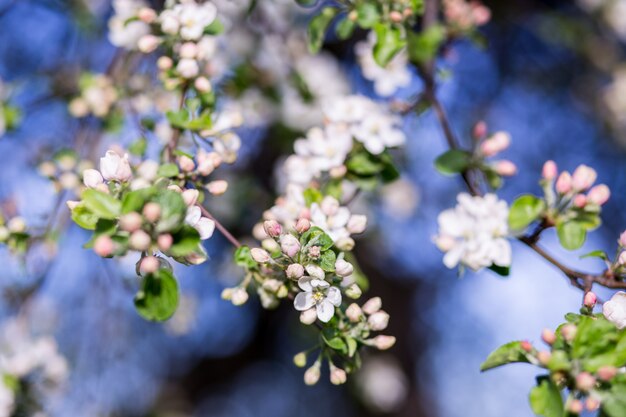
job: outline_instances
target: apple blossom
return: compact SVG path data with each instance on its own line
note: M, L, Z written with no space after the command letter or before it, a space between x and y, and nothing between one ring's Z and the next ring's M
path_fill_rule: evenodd
M351 303L346 310L346 315L351 322L356 323L360 321L363 316L363 313L361 308L355 303Z
M551 330L547 328L543 330L541 335L542 339L546 344L551 345L556 341L556 337L555 333Z
M502 176L512 176L516 174L517 173L517 169L516 165L512 162L508 160L501 160L496 162L494 168L497 174L498 174Z
M592 187L587 196L589 202L596 205L602 205L606 203L610 197L610 192L609 187L603 184Z
M200 69L197 62L193 59L181 59L178 63L176 67L176 71L184 78L190 79L196 77L199 73Z
M374 297L370 299L362 306L363 312L364 312L369 315L371 315L379 311L382 307L382 301L380 297Z
M106 257L111 256L114 250L114 242L108 235L103 235L95 239L93 248L95 253L102 257Z
M258 248L255 248L251 249L251 255L256 262L261 263L265 263L270 261L271 260L271 256L270 255L266 250Z
M247 292L244 288L238 287L233 290L231 297L231 300L233 304L233 305L237 306L242 305L246 303L249 297L249 296Z
M595 170L585 165L579 165L576 169L572 175L572 185L573 189L579 191L583 191L589 189L595 181L597 177L597 174Z
M551 160L549 160L544 163L542 170L542 178L549 181L553 181L557 176L558 174L558 170L557 166L555 162Z
M142 212L147 221L151 223L158 221L161 215L161 207L158 203L154 202L148 202L143 208Z
M129 240L129 246L133 249L139 251L147 251L149 248L151 243L151 239L149 235L145 231L141 230L137 230L130 235Z
M295 263L289 265L286 270L286 274L288 278L295 279L301 278L304 274L304 268L301 264Z
M282 232L282 228L281 226L277 221L273 220L268 220L263 223L263 225L264 229L268 236L272 237L276 237L280 236Z
M620 291L615 293L610 300L604 303L603 308L603 313L606 319L610 321L616 325L619 330L626 328L626 292Z
M145 257L141 260L140 269L143 273L148 274L156 272L159 268L160 267L160 263L158 259L154 256L149 256Z
M104 180L100 172L94 169L88 169L83 172L83 182L85 186L91 188L95 188L99 185L103 183Z
M353 272L354 268L352 264L348 262L343 259L338 259L335 263L335 271L339 276L344 277L350 276Z
M140 214L136 212L131 212L121 216L119 222L120 228L125 231L129 232L133 232L140 229L142 225L143 220Z
M341 291L336 287L332 286L327 282L316 278L308 277L303 277L298 280L298 286L304 291L297 294L294 300L294 306L296 310L301 311L308 310L315 306L318 319L323 322L327 322L335 315L335 308L341 304Z
M115 152L110 150L106 152L104 157L100 158L100 171L104 179L108 181L110 180L124 182L129 180L132 176L132 172L128 160L128 155L121 156Z
M369 316L367 321L369 326L370 326L371 330L376 331L380 331L386 329L390 318L389 314L381 310L374 313Z
M377 349L381 350L385 350L389 349L395 345L396 339L394 336L380 335L371 339L372 343Z
M561 194L568 194L572 189L572 180L571 176L568 172L564 171L559 176L556 182L556 183L555 187L557 192Z
M588 391L594 388L596 383L596 379L588 372L580 372L576 377L576 386L579 390L584 391Z
M594 307L597 301L597 297L595 293L594 293L590 291L585 294L583 303L586 307L590 308Z

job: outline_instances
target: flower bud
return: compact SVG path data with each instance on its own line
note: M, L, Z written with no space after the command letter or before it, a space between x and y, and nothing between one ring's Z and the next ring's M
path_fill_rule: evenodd
M359 234L364 232L366 228L367 224L367 217L364 215L352 215L349 219L346 228L350 234Z
M160 70L165 71L171 69L173 65L173 63L172 59L166 56L161 56L157 61L157 66Z
M181 59L178 63L176 67L177 72L184 78L188 79L192 79L198 75L200 69L197 62L193 59Z
M245 288L240 287L236 287L238 288L233 289L231 300L232 304L236 306L238 306L242 305L246 303L249 297L249 296Z
M542 339L546 344L551 345L556 341L556 337L555 333L551 330L546 328L545 330L544 328L541 335Z
M574 399L569 402L566 407L569 412L576 415L582 413L583 409L583 405L581 401L577 399Z
M272 293L276 293L282 284L282 282L278 280L274 279L268 279L264 281L262 285L264 289Z
M597 174L595 170L585 165L581 165L577 167L572 176L572 188L578 191L583 191L588 189L595 181L597 177Z
M147 54L153 52L157 48L160 43L160 39L153 35L148 34L143 36L138 40L137 45L138 50L143 53Z
M346 310L346 315L351 322L355 323L359 322L363 315L361 308L355 303L351 303Z
M347 167L344 165L339 165L341 166L334 167L330 169L329 174L331 178L335 179L339 179L344 177L347 173Z
M196 189L186 189L186 190L182 192L182 197L185 203L188 207L191 206L195 205L198 199L199 195L199 191Z
M533 350L532 344L528 341L525 340L520 343L520 345L521 349L529 353Z
M290 257L294 257L298 253L300 249L300 244L298 239L294 236L290 234L286 234L281 237L280 242L282 252L286 255Z
M89 106L86 100L81 97L78 97L71 100L68 105L68 110L71 116L76 118L80 118L84 117L88 115L90 111Z
M605 184L601 184L593 187L588 193L587 197L590 203L600 206L606 203L610 197L610 189Z
M151 8L147 7L143 7L139 9L137 13L137 17L143 22L149 24L155 21L157 16L156 11Z
M128 155L121 156L114 151L108 150L104 157L100 158L100 171L104 180L112 180L124 182L129 180L132 176L132 172L128 160Z
M310 325L314 323L315 322L317 318L317 314L315 308L311 308L302 312L300 315L300 322L306 325Z
M252 233L253 237L258 240L261 241L269 237L265 231L262 223L257 223L253 228Z
M585 407L588 411L592 412L597 410L600 406L600 401L597 399L593 397L588 397L585 402Z
M326 279L325 278L325 273L323 269L320 266L312 264L308 264L305 268L305 269L310 277L322 280Z
M112 255L114 250L114 242L109 236L105 235L100 235L94 242L93 250L96 254L102 257L107 257Z
M539 351L537 354L537 358L540 364L544 366L547 366L550 360L552 355L551 354L549 351Z
M617 262L620 265L626 265L626 251L622 251L618 257Z
M208 93L212 90L212 86L210 82L206 77L202 76L199 76L194 82L194 87L201 93Z
M395 23L399 23L403 21L404 17L402 13L397 11L392 11L389 13L389 17L391 21Z
M516 174L517 173L517 169L516 165L512 162L508 160L499 160L501 161L497 161L494 168L497 174L503 176L512 176Z
M99 185L103 183L103 178L100 172L94 169L88 169L83 172L83 182L85 186L91 188L95 188Z
M287 277L291 279L298 279L304 275L304 268L301 264L295 263L294 264L290 264L287 268L286 273Z
M265 263L270 261L271 257L269 253L265 250L260 248L254 248L252 249L251 250L251 255L256 262L261 263Z
M151 223L158 221L161 215L161 208L159 204L155 202L149 202L143 208L142 212L147 221Z
M619 238L618 243L621 247L626 247L626 231L625 231L623 232L622 232Z
M596 379L588 372L582 372L576 376L576 386L579 390L587 392L594 388L596 383Z
M339 276L344 277L351 275L353 272L354 268L352 264L348 262L343 259L338 259L335 263L335 271Z
M263 225L264 229L268 236L273 237L279 237L282 232L282 228L280 224L275 220L268 220L263 223Z
M316 362L313 366L308 369L307 370L304 375L304 380L305 384L310 386L314 385L319 381L320 375L320 366L318 362Z
M369 315L373 314L377 312L381 309L382 305L382 301L380 297L374 297L370 299L362 306L362 309L364 313Z
M271 253L275 253L279 251L280 251L280 246L275 240L268 238L262 240L261 245L262 248Z
M228 187L228 182L224 180L216 180L210 182L206 185L206 189L213 195L214 195L218 196L223 194L227 191Z
M308 219L304 218L300 218L297 222L295 228L297 232L301 234L304 233L310 229L311 225L310 221Z
M390 316L389 314L383 311L378 311L368 317L368 322L367 320L369 326L372 331L381 331L387 328Z
M160 267L160 263L158 259L154 256L146 256L148 257L144 257L141 261L140 267L140 271L145 274L148 274L156 272L159 268Z
M193 160L189 157L185 155L181 155L178 159L178 162L180 167L183 172L192 172L195 168L195 164Z
M611 380L616 376L618 371L616 367L612 366L601 366L596 372L597 377L601 380L607 382Z
M569 323L564 325L561 329L561 333L565 340L569 342L573 340L576 335L577 329L576 325L572 324L573 323Z
M558 170L557 166L555 162L551 160L549 160L544 163L542 170L542 178L549 181L553 181L557 176L558 174Z
M69 200L65 202L67 203L66 204L70 210L74 210L80 203L79 201Z
M583 303L586 307L590 308L594 307L597 301L597 296L592 292L590 291L585 294Z
M574 197L573 202L574 206L578 208L583 208L586 206L587 202L587 198L585 195L581 194L578 194Z
M181 45L179 52L180 57L183 58L188 59L192 59L196 57L198 50L198 49L197 45L193 42L185 42L185 43Z
M476 139L480 139L484 138L487 134L488 129L487 124L483 121L478 121L474 126L472 132L472 136Z
M570 174L566 170L559 175L559 176L556 182L555 187L557 192L561 194L568 194L572 189L572 179Z
M0 242L4 242L10 237L10 233L8 229L6 227L2 226L0 226Z
M23 233L26 231L27 227L25 222L23 218L22 217L16 216L9 220L7 224L7 228L13 233Z
M300 352L294 356L293 361L296 366L300 368L306 366L307 356L305 352Z
M231 288L224 288L221 293L221 298L224 300L232 300L233 289Z
M362 294L362 291L360 287L355 283L354 283L345 289L345 293L349 298L356 299L360 298Z
M390 348L395 344L396 340L395 336L379 335L372 339L373 344L377 349L382 350L386 350Z
M482 154L487 157L495 156L497 154L503 151L509 147L511 140L510 135L505 132L501 131L495 133L489 138L482 142L480 148Z
M162 234L158 236L157 241L158 248L163 252L164 252L168 251L171 247L173 243L173 238L171 234Z
M141 230L137 230L130 235L129 240L129 246L133 249L139 251L146 251L150 248L151 239L149 235L145 231Z
M335 242L335 246L342 251L350 251L354 248L355 244L355 242L352 238L346 237L342 238L341 238Z
M143 223L143 219L139 213L135 212L131 212L121 216L119 221L119 225L122 230L129 232L133 232L140 229Z
M330 369L330 380L333 385L340 385L345 383L347 379L347 375L345 371L342 369L335 366L331 364Z

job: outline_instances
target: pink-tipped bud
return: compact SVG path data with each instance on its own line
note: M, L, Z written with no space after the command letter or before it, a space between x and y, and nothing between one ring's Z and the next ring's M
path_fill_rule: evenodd
M178 162L180 167L183 172L192 172L195 168L195 164L193 160L189 157L185 155L181 155L183 156L180 156Z
M311 225L310 221L308 219L304 218L300 218L297 222L295 228L297 232L301 234L304 233L310 229Z
M570 401L567 406L567 411L568 411L573 414L577 415L583 412L583 404L580 400L576 399L575 399L571 401Z
M601 185L594 186L589 192L587 196L589 202L596 205L600 206L606 203L610 197L610 189L604 184L599 184Z
M574 197L573 202L574 206L578 208L584 208L587 204L587 197L583 194L578 194Z
M586 307L591 308L595 306L597 302L597 298L596 294L590 291L585 294L583 303Z
M183 190L182 196L185 203L188 207L191 206L195 205L199 197L199 191L196 189L188 189L184 191Z
M102 235L97 238L94 242L93 251L98 255L102 257L106 257L111 256L114 250L114 242L110 237L106 235Z
M493 156L507 149L510 145L511 139L509 134L505 132L501 131L495 133L489 138L482 142L481 147L481 152L484 156L489 157Z
M301 313L299 318L301 323L305 324L306 325L310 325L314 323L317 319L317 313L315 308L311 308L311 309L306 310Z
M390 317L389 314L381 310L369 316L367 321L369 326L372 331L381 331L387 328Z
M143 220L140 214L136 212L131 212L120 217L119 224L121 229L128 232L133 232L141 228Z
M360 321L363 316L363 313L361 309L356 303L353 303L349 305L349 306L346 310L346 315L351 322L356 323Z
M516 174L517 172L517 166L512 162L508 160L501 160L497 162L496 163L494 168L496 172L496 173L502 176L512 176Z
M541 335L542 339L546 344L551 345L556 341L556 334L550 329L545 329L544 328Z
M367 314L370 315L375 313L381 309L382 307L382 301L380 297L374 297L370 299L362 306L362 310Z
M171 247L173 243L173 239L172 235L168 234L162 234L158 236L157 241L158 248L163 252L164 252L168 251Z
M475 125L472 131L472 134L475 139L480 139L484 138L487 134L488 128L486 122L482 121L478 121Z
M520 344L521 349L525 351L530 353L533 349L532 344L528 341L522 341Z
M556 183L555 187L557 192L561 194L565 194L569 193L572 189L572 180L571 176L568 172L564 171L559 176L556 182Z
M280 224L276 221L274 220L268 220L263 223L263 225L264 229L268 236L273 237L279 237L282 232L282 228Z
M288 234L281 236L280 244L282 252L289 257L293 257L297 254L300 249L300 245L299 241L295 236Z
M142 212L147 221L153 223L160 219L161 212L161 208L159 204L154 202L148 202L144 207Z
M139 251L147 251L149 248L151 243L151 239L149 235L145 231L141 230L137 230L130 235L129 242L129 246L133 249Z
M160 70L165 71L170 69L173 67L173 63L172 59L166 56L161 56L157 61L157 66Z
M544 163L542 170L542 178L549 181L553 181L557 176L558 174L558 170L557 165L554 161L550 160L549 160Z
M597 178L597 174L595 170L585 165L581 165L577 167L572 176L572 186L575 190L580 191L586 190L591 187Z
M616 367L612 366L603 366L598 369L596 373L597 377L601 380L607 382L611 380L616 376L618 371Z
M155 272L159 269L160 265L159 259L154 256L147 256L142 259L140 266L140 271L145 274L150 274Z
M198 52L198 48L196 44L193 42L187 42L183 44L182 44L179 51L179 54L181 58L191 59L195 58Z
M149 24L155 21L155 20L157 16L156 11L152 9L147 7L143 7L139 9L137 13L137 17L143 22Z
M595 377L588 372L582 372L576 376L576 387L580 390L585 392L589 391L595 387L596 381Z
M288 278L294 279L298 279L304 275L304 267L300 264L295 263L289 265L286 270L286 274Z
M367 217L364 215L359 215L355 214L350 217L346 226L346 228L350 234L359 234L364 232L367 226Z
M626 247L626 231L625 231L621 233L620 238L619 236L618 244L623 247Z
M158 47L161 42L159 38L153 35L148 34L141 37L138 41L137 46L138 50L144 53L150 53L154 51Z
M194 86L199 92L204 93L208 93L212 90L212 86L210 82L206 77L202 76L199 76L194 82Z
M379 335L372 339L373 343L373 344L377 349L382 350L386 350L394 346L397 339L393 336L383 335Z
M585 406L586 410L591 412L595 411L599 408L601 404L599 400L593 397L588 397L585 402Z
M547 366L551 358L551 353L547 351L539 351L537 354L537 358L540 364Z
M206 185L207 190L213 195L214 195L218 196L223 194L227 191L228 187L228 182L224 180L215 180L217 181L212 181Z
M316 362L313 366L308 369L307 370L304 375L304 380L305 384L310 386L314 385L319 381L320 375L320 368L319 363Z
M271 258L270 254L265 250L260 248L254 248L252 249L251 250L251 255L256 262L260 263L264 263L268 262Z
M569 323L564 325L561 329L561 333L564 339L569 342L573 341L576 335L577 331L577 327L573 323Z
M353 272L354 268L352 264L348 262L343 259L338 259L335 263L335 270L336 274L342 277L346 277L351 275Z
M392 22L397 23L402 22L404 17L402 13L397 11L392 11L389 13L389 17Z
M333 385L340 385L345 383L347 379L347 375L346 373L343 369L335 367L335 366L331 364L330 371L330 380Z
M309 248L308 253L309 257L313 259L319 259L321 255L321 248L318 246L313 246Z

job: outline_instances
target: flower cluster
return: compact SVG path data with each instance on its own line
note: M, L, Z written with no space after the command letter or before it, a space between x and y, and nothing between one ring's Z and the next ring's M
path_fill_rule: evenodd
M448 268L453 268L460 264L466 266L475 271L487 267L497 266L507 268L511 262L511 246L507 239L509 233L508 222L508 207L506 202L498 199L495 194L488 194L483 197L469 195L464 192L457 197L458 203L456 207L442 212L438 217L439 233L435 238L435 243L445 254L443 261Z
M488 23L491 18L491 13L490 9L478 1L456 0L444 0L443 5L444 15L448 23L453 28L460 31L467 31Z
M80 76L78 85L80 94L69 101L68 107L69 113L74 117L80 118L92 115L99 118L104 118L110 114L119 97L118 92L111 78L103 74L84 73Z
M31 336L24 322L19 318L8 321L3 327L0 348L0 416L11 417L20 403L28 403L29 411L35 413L44 404L38 404L37 400L45 401L50 396L60 389L67 378L68 372L68 365L66 359L59 353L55 340L48 336L35 337Z
M23 253L28 247L31 236L28 231L26 222L21 216L14 216L7 220L0 213L0 244L5 244L12 251L16 253Z
M49 179L54 186L57 192L64 190L72 191L76 193L80 191L82 182L81 178L84 171L93 167L92 161L86 160L81 160L75 151L68 149L64 149L55 153L50 159L46 159L38 165L38 170L41 175Z

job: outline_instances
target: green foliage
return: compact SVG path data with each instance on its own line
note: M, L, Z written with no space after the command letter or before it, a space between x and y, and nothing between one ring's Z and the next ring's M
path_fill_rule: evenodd
M545 201L533 195L527 194L519 197L511 204L509 212L509 225L512 230L522 230L535 221L542 215L546 207Z
M199 233L196 229L185 224L180 230L173 235L173 243L168 253L175 257L187 256L194 253L201 242Z
M153 200L161 206L161 215L156 225L155 230L160 233L175 231L182 223L185 217L187 208L180 193L166 189L159 192Z
M314 203L321 203L324 197L322 193L317 189L313 188L307 188L303 193L306 205L309 206Z
M393 58L405 47L406 43L401 28L394 25L377 23L374 27L377 39L373 49L373 55L376 63L382 67L386 67Z
M582 247L586 239L587 231L581 222L573 220L571 221L564 222L557 224L557 233L560 243L565 249L574 250Z
M437 170L444 175L453 175L461 173L467 170L472 165L472 157L469 152L461 150L450 150L437 157L434 163Z
M170 178L178 176L180 172L178 167L176 164L170 163L165 163L167 164L160 165L157 174L162 177Z
M135 297L135 306L138 313L147 320L154 321L164 321L170 318L174 313L178 305L179 296L178 289L178 284L171 271L165 269L161 269L153 274L149 274L144 277L142 281L142 287Z
M322 47L326 31L329 25L336 15L338 11L335 7L324 7L319 14L314 17L311 20L308 27L308 39L309 49L311 53L317 53Z
M71 217L73 221L81 227L88 230L94 230L98 221L99 217L88 209L82 202L72 209L71 213Z
M121 209L122 205L120 201L114 197L103 192L93 189L86 189L82 195L82 201L86 209L98 217L106 219L113 219L117 217L121 214Z
M321 251L326 251L330 249L334 244L332 238L325 233L321 228L317 227L312 227L300 237L300 241L301 245L309 247L314 246L319 246Z
M348 178L358 183L361 188L368 189L375 187L380 183L389 183L394 181L401 175L393 162L392 156L386 151L378 155L371 154L363 148L358 148L347 157L346 164L348 172Z
M563 402L560 391L556 385L549 378L543 378L538 381L538 385L531 390L529 397L531 407L534 413L540 416L549 417L563 417Z
M250 250L248 246L243 245L238 248L237 249L234 254L234 260L237 265L244 268L248 270L250 269L254 269L258 267L258 263L252 258Z
M409 32L407 36L407 47L409 58L411 61L417 64L424 64L434 59L440 46L446 38L446 32L444 27L438 25L434 25L420 33Z
M480 368L481 371L485 371L504 365L511 363L529 363L526 352L522 349L520 341L515 341L506 344L500 347L491 353L483 363Z

